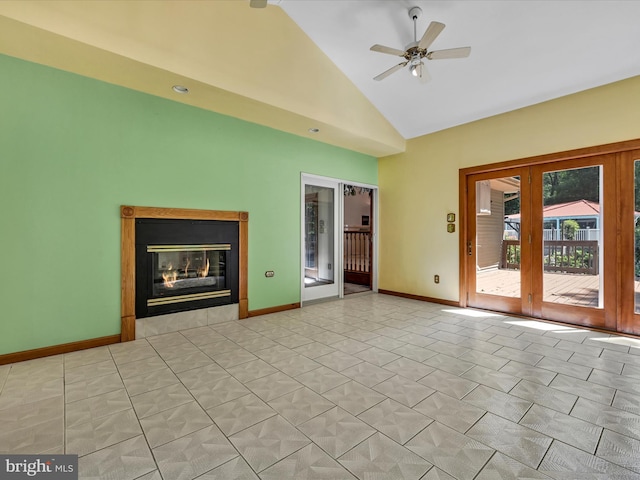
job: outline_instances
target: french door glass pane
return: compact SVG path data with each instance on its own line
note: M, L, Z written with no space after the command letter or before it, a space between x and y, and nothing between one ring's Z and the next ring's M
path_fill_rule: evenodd
M480 181L476 182L476 289L477 293L519 298L521 291L520 266L520 228L521 222L520 199L520 182L519 177L504 177L495 179Z
M334 213L335 189L332 188L306 184L305 189L305 243L304 247L305 277L305 288L326 285L334 283Z
M599 308L603 307L603 299L600 273L602 256L603 234L601 183L601 166L588 167L547 172L543 174L543 300L549 302Z

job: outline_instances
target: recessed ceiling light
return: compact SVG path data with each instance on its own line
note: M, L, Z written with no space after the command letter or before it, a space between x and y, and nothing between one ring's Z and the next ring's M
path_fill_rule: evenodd
M184 86L180 85L174 85L172 88L174 92L181 94L185 94L189 92L188 88Z
M314 133L319 133L320 130L321 129L313 127L315 128L310 128L307 130L311 133L316 134Z

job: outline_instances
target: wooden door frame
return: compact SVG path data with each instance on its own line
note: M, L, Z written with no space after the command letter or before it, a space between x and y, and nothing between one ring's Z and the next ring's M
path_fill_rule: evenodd
M476 209L472 208L475 204L475 182L506 177L512 177L519 176L526 184L529 171L528 167L514 167L496 172L481 172L467 175L465 187L468 199L465 209L465 215L470 221L464 223L465 236L464 247L464 257L460 261L466 263L466 273L477 264L477 254ZM519 297L511 297L483 294L469 288L474 277L469 274L466 284L467 290L464 299L466 305L473 303L475 308L489 308L514 314L527 315L531 313L527 295L531 289L531 280L528 266L530 262L521 262L520 279L521 290ZM531 245L527 242L521 241L520 248L521 259L530 258L531 254ZM528 187L520 191L520 204L530 204L529 191ZM521 215L521 226L530 224ZM469 255L469 242L472 237L474 238L471 244L473 254ZM474 296L474 301L470 302L470 296ZM524 230L523 235L527 236L528 232Z
M629 195L633 188L628 182L624 183L625 178L633 177L633 170L631 157L636 158L640 149L640 139L634 139L625 141L535 156L483 165L464 168L459 170L459 202L460 224L459 249L459 304L463 307L468 306L467 298L470 272L466 258L467 240L469 236L469 226L470 219L467 210L469 195L467 188L468 176L477 174L495 172L516 167L530 167L562 161L576 159L586 160L591 157L615 154L617 174L613 179L615 191L613 199L616 211L616 224L621 226L621 218L633 215L634 205L621 205L621 199ZM621 284L623 275L629 276L628 267L619 269L617 264L612 266L605 265L605 269L610 268L618 269L616 279L617 306L616 311L617 331L635 334L640 334L640 315L628 312L635 306L629 306L630 301L622 295L629 295L629 288L623 289ZM624 235L614 235L618 253L624 249L633 252L633 237L623 239ZM607 318L606 325L610 329L611 320ZM623 165L626 158L627 166Z

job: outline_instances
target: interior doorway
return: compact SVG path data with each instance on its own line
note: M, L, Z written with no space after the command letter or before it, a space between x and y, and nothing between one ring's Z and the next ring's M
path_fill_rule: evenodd
M344 183L343 188L344 197L343 222L343 267L344 281L343 294L347 295L372 291L373 285L373 189Z
M347 295L377 291L376 265L377 261L377 245L376 240L377 218L376 202L377 196L377 187L373 185L354 183L331 178L307 174L301 174L301 302L323 301L335 298L342 298Z

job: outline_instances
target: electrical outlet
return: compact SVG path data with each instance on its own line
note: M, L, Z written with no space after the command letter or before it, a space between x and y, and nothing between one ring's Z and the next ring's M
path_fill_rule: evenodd
M275 274L274 271L266 271L265 273L265 277L269 278L274 277Z
M439 275L434 275L434 281L437 285L438 284L440 283L440 279Z

